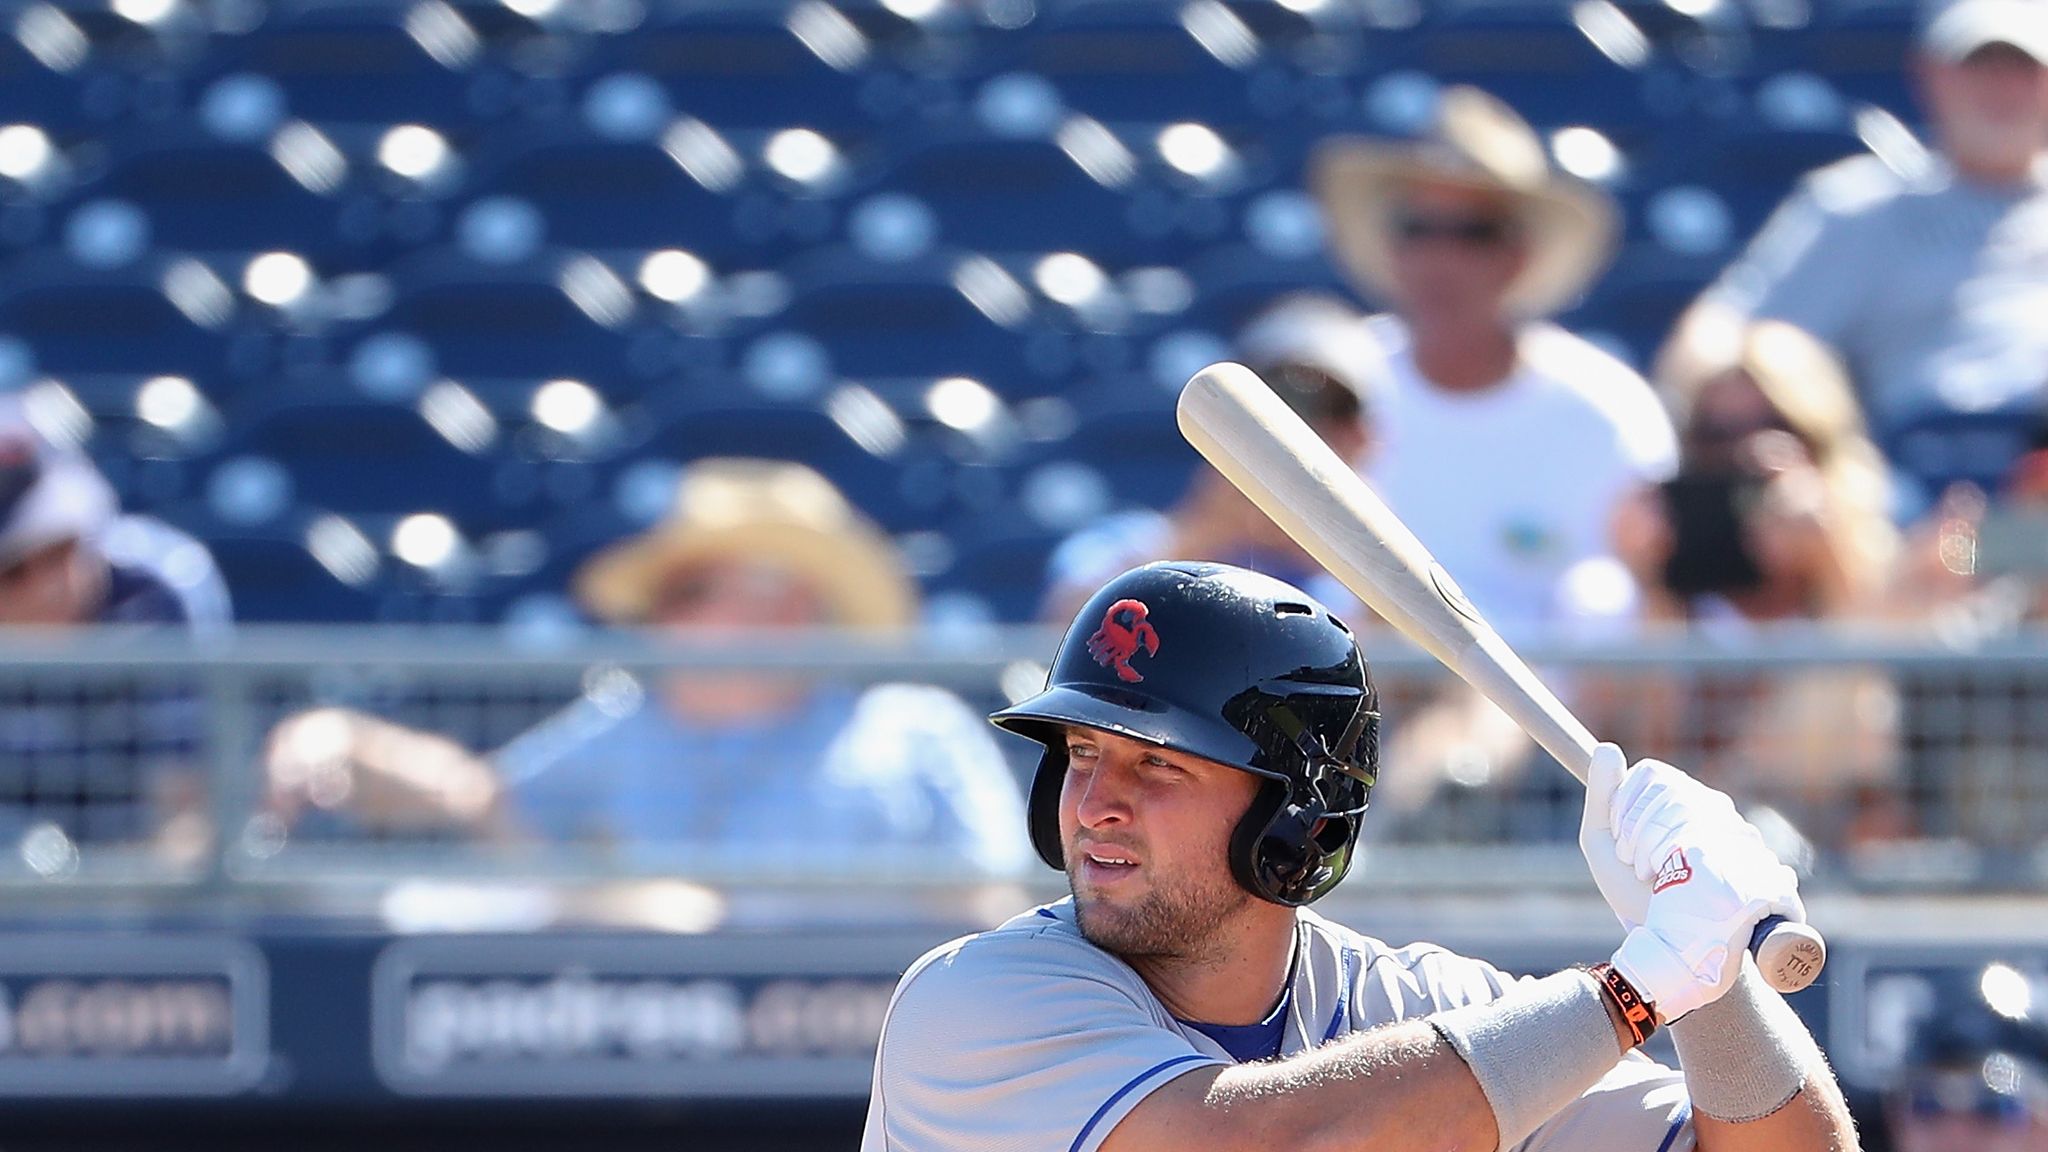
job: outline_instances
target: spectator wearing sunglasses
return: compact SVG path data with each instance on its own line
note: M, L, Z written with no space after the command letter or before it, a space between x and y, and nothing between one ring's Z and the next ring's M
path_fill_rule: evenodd
M1579 563L1607 554L1607 519L1616 501L1640 482L1661 480L1675 468L1676 444L1670 420L1642 377L1606 352L1542 319L1574 300L1605 265L1613 245L1617 214L1610 200L1591 185L1552 169L1534 132L1510 108L1476 89L1455 86L1444 93L1431 131L1417 143L1339 138L1318 151L1312 178L1331 225L1337 255L1363 293L1389 310L1366 321L1385 359L1375 417L1380 444L1365 473L1491 619L1509 628L1557 622L1573 614L1566 578Z
M1633 616L1632 583L1609 547L1609 519L1618 502L1639 486L1665 479L1675 467L1676 443L1668 415L1639 374L1612 356L1546 319L1580 295L1612 255L1617 209L1598 188L1553 168L1536 134L1512 109L1483 92L1459 85L1443 92L1429 129L1415 142L1340 137L1319 148L1310 172L1340 263L1363 295L1387 310L1363 322L1384 360L1375 371L1375 452L1362 471L1495 625L1508 635L1605 629ZM1445 779L1490 780L1518 766L1530 747L1512 723L1477 700L1472 714L1448 719L1445 732L1425 737L1418 722L1390 733L1402 771L1385 780L1375 808L1420 813ZM1419 756L1399 747L1410 736L1434 751Z
M2042 1015L2043 979L2004 963L1993 963L1938 983L1930 1010L1913 1035L1904 1067L1885 1099L1886 1126L1893 1152L2048 1152L2048 1023Z

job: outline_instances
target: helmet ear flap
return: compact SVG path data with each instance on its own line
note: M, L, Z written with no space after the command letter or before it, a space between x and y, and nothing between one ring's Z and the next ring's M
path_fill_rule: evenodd
M1031 842L1041 859L1055 870L1064 870L1064 851L1059 826L1059 806L1067 765L1067 757L1064 747L1054 742L1046 745L1033 778L1028 804L1028 829Z
M1259 898L1288 907L1312 903L1338 883L1348 870L1360 812L1332 805L1313 784L1266 781L1233 832L1231 848L1231 867L1240 884Z
M1300 823L1289 816L1299 812L1298 806L1289 803L1291 787L1281 781L1265 779L1233 832L1229 855L1233 874L1241 886L1259 898L1274 903L1293 906L1301 901L1286 899L1287 877L1296 871L1302 845L1290 845L1288 835L1280 831L1281 826Z

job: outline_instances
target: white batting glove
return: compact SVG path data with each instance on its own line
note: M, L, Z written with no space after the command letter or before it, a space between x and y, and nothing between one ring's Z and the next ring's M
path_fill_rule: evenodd
M1635 869L1618 854L1612 832L1613 801L1627 770L1626 757L1617 745L1603 742L1595 747L1589 767L1579 842L1594 882L1625 929L1632 929L1645 922L1651 894L1650 885L1636 876Z
M1609 814L1614 855L1650 893L1641 922L1632 928L1614 957L1616 968L1670 1021L1717 999L1733 985L1755 924L1774 913L1802 923L1806 917L1794 874L1765 845L1756 829L1740 817L1729 798L1666 763L1646 759L1627 772L1614 792Z

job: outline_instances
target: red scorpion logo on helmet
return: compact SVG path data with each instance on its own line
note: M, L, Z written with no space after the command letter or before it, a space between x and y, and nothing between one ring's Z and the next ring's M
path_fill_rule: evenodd
M1101 625L1086 642L1089 653L1102 666L1112 668L1122 681L1136 683L1144 677L1130 666L1129 660L1142 648L1146 655L1155 655L1159 646L1159 636L1153 625L1148 621L1149 609L1141 601L1126 598L1113 603L1106 611Z

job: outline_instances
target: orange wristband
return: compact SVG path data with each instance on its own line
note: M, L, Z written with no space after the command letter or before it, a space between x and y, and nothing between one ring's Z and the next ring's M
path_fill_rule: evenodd
M1620 1010L1636 1046L1640 1046L1658 1029L1653 1008L1612 964L1603 962L1588 969L1606 994Z

